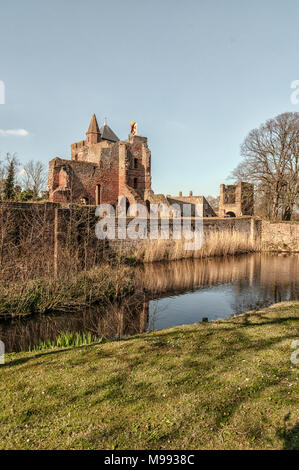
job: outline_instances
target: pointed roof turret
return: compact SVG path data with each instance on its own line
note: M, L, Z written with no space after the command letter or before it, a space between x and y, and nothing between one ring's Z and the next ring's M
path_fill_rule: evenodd
M107 140L112 142L116 142L120 140L119 139L109 126L105 123L101 128L100 131L101 137L103 140Z
M93 114L88 130L86 134L88 134L87 135L92 133L95 134L100 134L100 131L95 114Z
M119 141L119 139L109 126L107 124L105 118L105 122L103 126L102 126L100 130L98 124L95 114L93 114L87 133L86 132L87 138L87 144L94 144L99 142L102 140L106 140L111 142L115 142Z

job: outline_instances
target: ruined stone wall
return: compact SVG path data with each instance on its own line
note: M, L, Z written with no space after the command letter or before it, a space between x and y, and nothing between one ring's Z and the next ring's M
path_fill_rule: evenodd
M100 164L103 155L107 155L107 151L104 150L110 149L116 144L105 140L102 141L94 144L89 144L88 146L84 145L79 150L77 154L73 152L73 145L80 145L81 143L71 145L71 152L72 160L79 161L84 161L91 162L96 164Z
M150 152L147 145L147 139L144 137L134 136L127 142L120 141L115 143L104 141L81 148L81 153L76 153L78 148L72 148L72 160L56 158L49 163L49 198L51 202L85 203L90 204L106 203L116 205L118 200L118 196L126 196L130 204L144 200L144 192L151 189L151 169Z
M183 205L186 204L190 204L191 206L191 216L195 217L195 205L198 204L202 204L203 206L203 211L202 216L205 217L216 217L216 215L214 211L204 196L193 196L192 191L190 191L190 195L188 196L182 196L181 192L178 196L173 196L167 195L167 199L170 204L179 204L181 207L182 215L183 213Z
M49 189L49 198L51 202L74 203L80 203L85 202L89 204L96 204L96 184L101 178L101 166L88 162L81 162L64 160L57 158L50 162L49 167L49 177L48 181Z
M46 261L49 265L49 270L54 263L64 263L65 254L70 255L70 251L87 266L100 261L104 253L108 254L113 251L129 254L139 243L144 243L144 240L117 239L117 219L116 223L116 240L98 240L95 234L95 227L99 219L95 215L95 206L87 206L67 205L48 203L0 203L0 225L4 256L8 255L8 260L14 268L18 265L17 259L29 255L31 249L37 258L27 267L38 272ZM209 218L203 219L204 234L208 234L214 231L222 232L239 232L248 236L248 240L254 242L257 249L261 246L263 251L299 251L299 223L271 223L250 217L241 218ZM165 240L165 244L173 244L172 239ZM147 220L148 233L151 221ZM25 264L23 261L18 264L24 268ZM158 230L161 226L161 220L158 220ZM128 218L126 222L128 224L132 219ZM55 258L55 242L56 244L56 261ZM194 219L192 223L194 229Z
M139 202L138 199L143 201L145 198L145 192L151 189L151 154L147 144L147 138L139 136L134 136L129 138L129 142L120 142L120 161L119 190L119 194L127 197L130 202ZM136 193L135 197L129 188L130 188ZM131 200L135 198L137 201Z
M253 185L249 183L239 181L237 185L227 185L221 184L220 187L219 213L217 214L221 217L226 214L230 213L235 216L246 215L252 216L254 212L254 192Z
M293 222L280 222L273 223L266 221L262 221L262 249L265 251L299 252L299 223Z
M110 145L101 149L101 154L99 160L99 164L91 161L82 161L55 159L50 162L49 171L49 201L56 202L83 203L94 205L98 203L107 203L116 205L119 193L119 164L118 145ZM65 184L61 184L62 182L61 174L66 174ZM98 201L97 190L99 193L99 199ZM95 157L95 153L91 154Z
M112 145L112 146L102 149L100 164L100 168L98 177L91 181L92 189L95 195L96 185L100 185L101 189L101 193L100 200L97 201L95 200L96 203L106 203L116 205L118 199L119 191L119 174L120 170L119 165L119 145L117 144Z
M86 145L86 141L82 140L82 141L75 143L74 142L71 146L71 159L76 161L81 160L82 160L82 155L84 151Z

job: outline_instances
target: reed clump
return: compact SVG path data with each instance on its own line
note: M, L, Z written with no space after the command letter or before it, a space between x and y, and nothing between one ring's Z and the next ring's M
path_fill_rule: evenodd
M52 311L74 311L94 305L101 304L106 305L112 302L122 303L123 299L133 294L135 290L133 275L129 267L121 265L112 266L108 264L104 264L100 266L96 266L88 271L69 275L61 275L56 278L46 276L28 280L27 282L5 282L0 284L0 316L5 317L8 313L10 317L17 316L41 313L48 313Z
M161 239L155 240L146 240L137 246L133 254L136 260L143 262L150 262L168 260L176 260L190 258L203 258L217 256L228 256L257 251L259 249L256 243L252 242L248 234L231 230L229 231L218 231L210 232L204 235L202 247L197 250L185 250L185 244L186 240L182 239L178 240L165 240Z

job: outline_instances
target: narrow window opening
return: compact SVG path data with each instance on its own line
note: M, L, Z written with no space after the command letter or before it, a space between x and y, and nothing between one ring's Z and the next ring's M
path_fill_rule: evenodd
M101 185L99 184L97 185L96 186L96 205L102 204L101 203Z

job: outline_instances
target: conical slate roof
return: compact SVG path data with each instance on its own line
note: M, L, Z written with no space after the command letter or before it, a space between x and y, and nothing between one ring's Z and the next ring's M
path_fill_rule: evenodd
M116 142L120 140L119 139L109 126L106 124L104 124L100 129L100 133L101 137L103 140L107 140L112 142Z
M91 133L95 133L99 134L100 132L100 131L95 114L93 114L90 124L88 129L87 134Z

